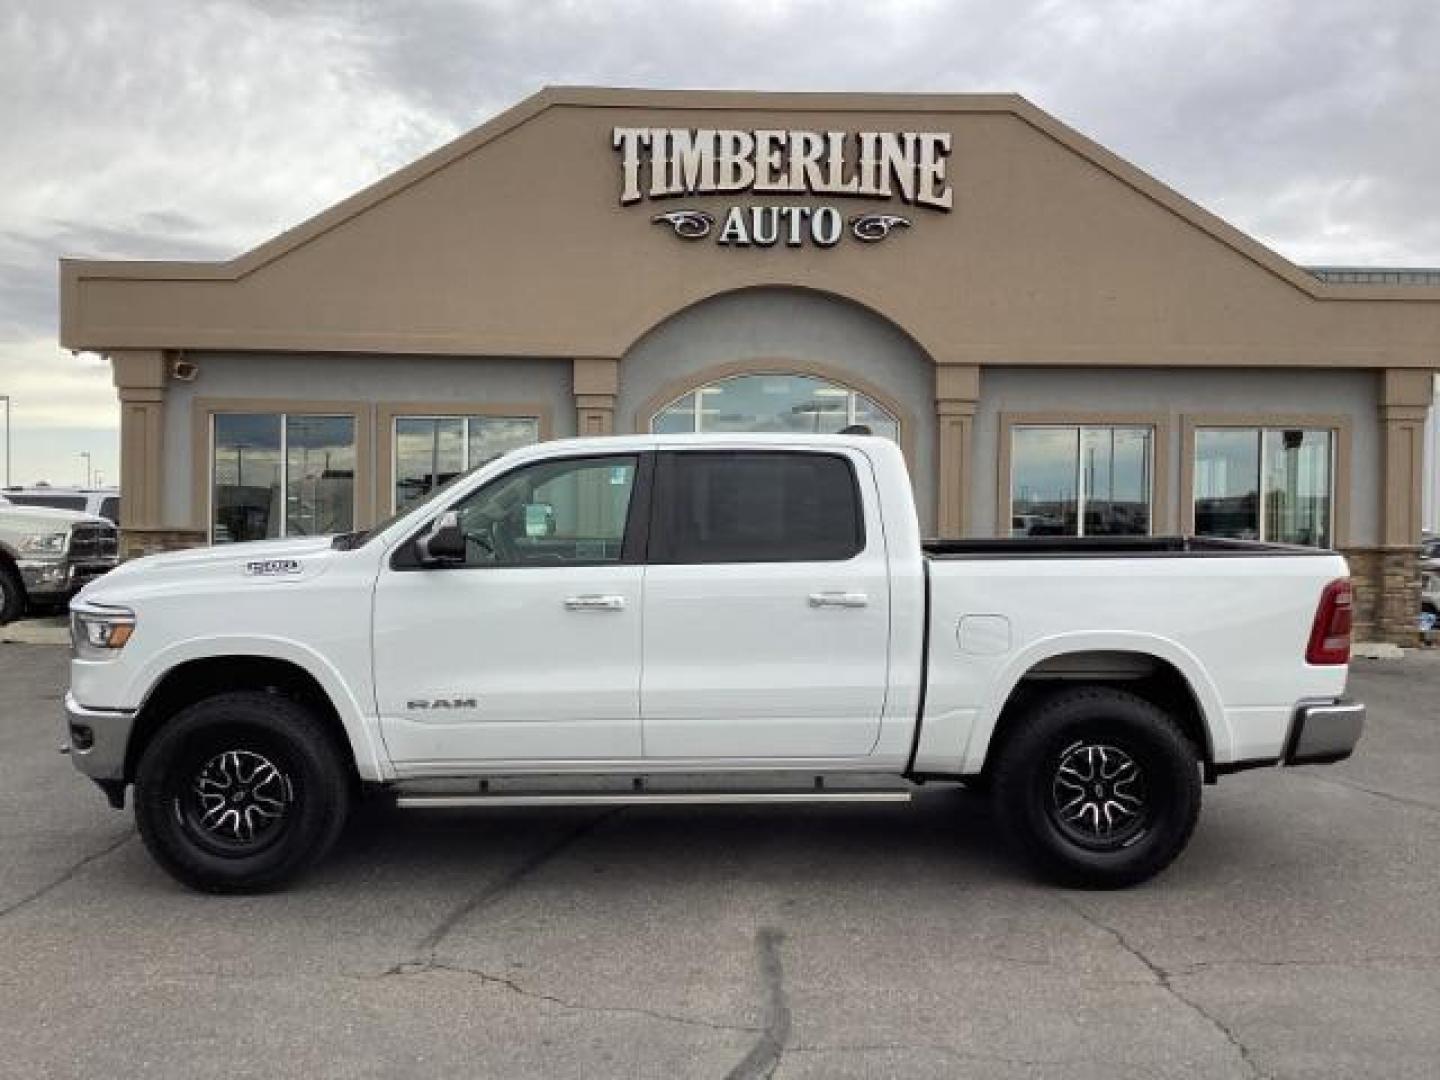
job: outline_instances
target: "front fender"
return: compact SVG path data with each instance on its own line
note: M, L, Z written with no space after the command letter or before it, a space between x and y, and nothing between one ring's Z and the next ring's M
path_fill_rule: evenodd
M289 662L307 672L323 690L333 705L349 740L360 777L367 780L387 779L391 771L375 721L352 690L350 682L324 654L296 640L273 636L241 635L214 635L189 638L169 645L152 656L133 674L125 698L138 711L165 677L176 668L187 662L232 657L259 657Z
M1099 651L1132 653L1152 656L1170 663L1186 681L1198 704L1215 760L1229 760L1232 735L1217 688L1195 655L1173 640L1157 635L1115 631L1087 631L1058 634L1036 640L1010 658L995 676L979 706L966 743L962 772L976 775L982 770L1000 714L1023 678L1039 663L1065 655Z

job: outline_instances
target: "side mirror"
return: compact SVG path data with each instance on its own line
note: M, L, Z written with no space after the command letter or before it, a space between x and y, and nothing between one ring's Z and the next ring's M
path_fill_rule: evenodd
M431 566L464 562L467 554L465 537L460 525L458 512L452 510L444 513L434 520L428 530L414 541L418 558L422 565Z
M552 536L555 532L555 514L553 506L547 503L531 503L524 506L524 514L525 536L530 539L542 538Z

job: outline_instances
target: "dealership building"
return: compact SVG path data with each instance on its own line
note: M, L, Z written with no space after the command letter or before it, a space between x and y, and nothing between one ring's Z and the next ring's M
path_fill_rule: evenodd
M786 94L549 89L281 236L227 263L62 261L62 344L108 355L120 397L124 545L129 552L367 527L459 472L521 443L562 436L655 431L833 431L858 423L898 442L909 461L925 533L940 536L1204 534L1338 547L1352 560L1360 638L1407 641L1414 631L1427 419L1440 357L1440 276L1423 273L1307 269L1293 264L1021 98L1005 95Z

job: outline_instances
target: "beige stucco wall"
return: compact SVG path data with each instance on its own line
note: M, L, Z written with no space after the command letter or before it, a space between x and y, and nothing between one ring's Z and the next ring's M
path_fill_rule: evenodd
M762 95L550 90L282 237L228 264L65 263L62 274L62 339L70 347L246 348L548 356L619 356L663 319L708 296L757 285L799 285L852 298L885 314L936 360L1015 364L1433 366L1440 361L1440 288L1384 289L1323 284L1024 101L1009 96ZM720 213L733 201L906 210L915 224L880 244L738 250L680 239L650 220L658 204L619 205L619 159L610 141L613 126L948 131L954 210L948 213L881 202L805 196L697 196L682 203Z

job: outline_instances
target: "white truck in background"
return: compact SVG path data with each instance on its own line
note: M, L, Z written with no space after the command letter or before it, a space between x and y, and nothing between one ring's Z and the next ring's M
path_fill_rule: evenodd
M989 789L1005 833L1055 880L1118 887L1149 879L1179 855L1197 822L1203 783L1244 768L1344 759L1359 739L1365 707L1345 701L1351 597L1345 562L1332 552L1254 543L1176 538L1047 538L923 543L901 451L881 438L853 436L644 436L557 441L508 453L367 532L193 550L133 560L89 586L72 605L75 652L64 710L68 753L120 808L130 785L140 833L156 861L185 884L217 892L276 888L325 854L357 796L380 793L405 807L908 799L916 784L954 782Z

